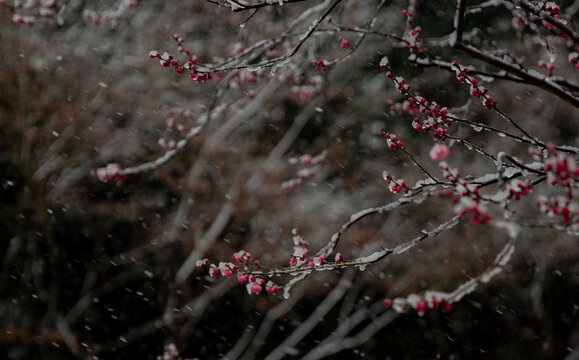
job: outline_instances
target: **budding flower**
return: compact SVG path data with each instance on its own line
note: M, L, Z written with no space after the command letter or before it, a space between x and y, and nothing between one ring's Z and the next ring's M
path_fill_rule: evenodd
M385 68L390 66L390 63L387 57L386 56L382 58L379 64L379 65L381 68Z
M217 268L213 266L216 266L212 264L212 266L209 271L210 276L213 278L217 278L219 276L220 272L221 271Z
M255 283L249 283L245 286L247 287L248 294L253 294L251 293L257 294L261 293L263 289L261 288L263 287Z
M421 300L416 305L416 309L417 313L419 316L423 316L428 308L428 307L425 301Z

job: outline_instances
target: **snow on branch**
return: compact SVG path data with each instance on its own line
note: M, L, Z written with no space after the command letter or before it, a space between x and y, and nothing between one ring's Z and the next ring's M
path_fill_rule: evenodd
M447 312L452 308L451 304L459 301L469 294L475 291L478 285L487 283L495 276L503 272L504 268L510 260L515 250L514 240L510 240L503 248L496 257L492 265L479 275L460 285L453 292L445 292L429 290L425 291L423 295L411 294L403 298L386 299L384 303L387 308L392 307L396 312L401 313L405 312L412 307L421 317L428 309L437 310L441 305Z
M248 273L252 276L270 276L286 274L300 274L300 276L295 278L289 283L284 286L284 296L289 296L289 292L292 286L312 273L313 270L320 271L331 270L341 268L356 267L361 271L365 270L367 265L375 263L392 254L397 255L401 254L410 249L425 239L435 237L442 232L450 229L456 225L460 221L460 216L454 216L453 218L430 231L423 230L421 235L394 248L384 248L369 255L361 257L348 261L337 261L334 263L325 263L313 264L316 266L304 266L284 268L267 271L253 271ZM354 222L370 214L377 213L379 211L367 211L353 215ZM380 208L375 208L367 210L375 210Z

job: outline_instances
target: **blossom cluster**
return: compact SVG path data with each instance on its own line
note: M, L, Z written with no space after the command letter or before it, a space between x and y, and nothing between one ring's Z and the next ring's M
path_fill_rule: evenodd
M299 101L307 101L312 98L314 94L319 92L321 88L322 80L321 76L312 76L307 84L299 85L292 86L290 90L294 98Z
M561 186L567 189L565 196L559 196L555 198L539 197L536 204L540 211L549 216L557 216L561 217L564 223L579 227L579 206L576 200L573 196L573 189L579 176L579 168L574 158L556 150L552 147L549 147L549 156L544 161L544 168L547 178L547 183L551 186Z
M533 185L527 180L522 180L514 179L509 185L508 189L509 193L506 199L513 199L517 201L522 197L527 196L532 189L533 189Z
M449 181L453 191L447 194L452 197L455 204L455 212L459 214L462 217L468 214L472 215L471 219L471 223L475 225L482 225L489 222L491 220L491 216L486 208L481 202L481 197L477 185L462 180L460 174L457 169L450 168L445 162L441 162L441 166L443 170L444 177Z
M62 7L57 1L53 0L31 1L12 1L11 6L7 0L0 0L0 7L10 7L13 13L12 20L15 24L33 25L40 19L51 19L55 17L61 9Z
M116 163L109 163L106 167L98 168L91 171L92 175L97 177L101 182L116 182L119 186L126 180L127 176L120 173L122 169L120 165Z
M455 207L455 211L460 214L461 217L470 214L471 216L471 223L474 225L483 225L489 222L492 218L488 211L486 207L479 202L475 201L470 198L461 197L458 204Z
M411 89L411 85L405 82L407 81L401 77L395 77L391 72L387 72L386 75L389 79L395 83L397 91L401 94L403 95L407 95Z
M253 84L257 84L262 76L263 77L264 73L263 71L257 70L242 69L234 74L230 79L229 86L233 89L243 92L251 99L255 98L256 92L248 88ZM221 78L219 74L218 79Z
M548 198L544 196L540 196L535 203L539 210L549 217L560 216L564 223L572 225L579 228L579 207L576 202L574 202L570 199L564 196L559 196L555 198Z
M159 62L162 67L173 67L178 75L182 75L186 70L189 72L190 78L197 82L204 82L213 78L213 75L209 72L202 71L198 69L198 58L191 53L191 51L183 46L184 40L182 37L176 34L172 34L171 37L176 43L178 52L184 54L188 57L185 63L176 58L171 54L165 52L161 54L157 51L153 50L149 52L149 57L159 59Z
M558 18L560 17L560 9L558 5L554 2L542 2L540 1L536 3L537 7L544 15L553 17Z
M91 24L96 27L100 26L104 23L109 24L112 28L116 28L119 26L122 15L129 9L133 9L138 7L139 3L135 0L122 0L116 9L110 9L102 12L98 12L93 10L85 10L83 13L83 17L85 21Z
M547 179L549 185L554 186L558 185L568 187L574 183L576 178L579 178L579 168L573 158L563 153L555 151L552 148L551 154L544 162Z
M491 110L497 106L498 102L499 101L487 95L489 89L478 86L478 81L476 78L468 76L469 69L466 67L462 67L457 61L453 61L452 65L455 70L457 78L460 83L466 82L470 84L470 94L474 97L479 98L483 97L483 104L487 109Z
M406 194L409 193L410 189L407 185L404 180L400 179L397 178L385 171L383 173L383 179L386 181L390 191L393 193L398 194L402 193Z
M413 21L413 17L416 13L416 10L418 6L418 1L416 0L410 0L407 8L402 10L401 13L403 16L407 18L407 23L412 25Z
M291 179L283 182L281 185L282 189L286 190L293 191L300 186L303 185L306 180L314 177L318 170L317 165L321 163L325 158L325 153L322 153L313 157L310 155L306 154L299 157L290 158L288 162L290 166L298 166L302 167L297 171L297 177Z
M244 250L240 250L232 255L232 259L238 263L236 264L229 262L220 262L217 264L212 263L207 259L198 260L196 263L198 269L208 266L209 270L209 275L214 278L218 278L221 275L228 278L232 277L236 272L238 282L241 284L245 284L248 294L258 294L262 293L264 289L269 294L276 294L281 288L271 280L267 281L261 277L252 275L251 272L259 270L259 261L254 259L250 253Z
M418 109L419 113L426 114L426 119L421 120L417 117L412 120L412 127L417 131L422 131L426 133L432 132L434 140L439 140L445 143L447 136L447 128L452 124L448 116L449 114L447 109L442 107L435 102L429 103L426 99L419 97L408 99L408 102L413 106Z
M408 93L411 87L404 79L394 76L390 67L390 63L387 57L383 57L380 63L380 67L388 70L387 77L394 82L398 90L401 94L410 97L399 104L394 105L390 111L398 111L403 114L425 115L427 117L423 120L415 116L412 122L412 127L417 131L423 131L426 133L432 132L435 140L445 141L447 136L447 129L452 123L448 109L439 105L435 101L429 102L425 98Z
M259 263L248 251L240 250L232 255L233 262L225 262L213 263L206 258L195 261L197 269L208 268L209 274L212 278L217 278L221 276L229 278L236 276L239 283L245 285L247 290L248 294L261 294L264 290L269 294L277 294L281 287L271 280L266 281L263 277L264 275L260 268ZM324 265L327 261L324 256L310 256L310 244L300 234L298 228L292 229L293 252L289 262L290 268L313 268ZM343 262L343 256L340 252L336 252L334 259L334 264L340 264Z
M419 37L422 32L422 30L420 26L418 26L413 29L409 31L410 40L409 49L411 53L417 53L422 49L419 44L421 42L421 38Z
M292 231L292 240L294 245L293 248L293 253L289 263L291 267L295 267L304 263L308 257L310 253L309 244L299 233L299 229L295 228Z
M387 144L388 148L391 150L395 150L399 148L402 149L404 146L404 142L403 142L394 134L389 133L385 131L386 130L382 128L381 130L384 134Z
M299 233L299 229L295 228L292 230L293 252L289 262L290 266L295 268L304 264L311 268L322 265L326 264L326 259L322 256L310 257L310 245ZM340 264L343 260L343 255L338 252L335 256L334 260L336 264Z
M400 103L394 104L391 108L391 112L398 112L404 115L424 115L427 117L422 120L416 116L412 122L412 126L416 131L428 133L432 132L434 140L438 140L445 141L447 136L447 127L451 126L452 121L449 117L450 113L446 107L442 107L434 101L430 102L419 96L414 96Z
M387 70L386 76L395 84L397 90L403 95L408 95L411 88L410 84L407 83L403 78L394 76L392 72L390 60L385 56L381 60L379 64L380 67Z
M419 316L423 316L428 310L437 311L441 309L445 312L452 310L452 304L447 301L444 297L439 298L436 292L429 292L424 293L424 296L420 296L416 294L412 294L405 298L385 299L383 303L386 308L390 308L399 313L404 313L410 309L414 309Z
M196 120L196 114L192 111L187 109L179 108L174 108L167 111L166 114L168 117L166 120L166 124L167 128L171 130L176 129L179 133L184 134L187 132L187 128L185 124L192 122Z
M323 59L319 59L321 60L314 60L312 63L315 68L316 71L320 72L327 72L327 67Z
M450 183L455 189L460 197L470 197L475 201L479 201L480 197L478 189L476 186L465 181L461 181L461 175L457 169L451 168L444 161L441 165L443 172L444 176Z
M179 108L174 108L169 110L163 110L163 112L167 117L165 121L166 128L173 138L169 138L161 137L157 140L157 144L162 148L167 151L175 149L177 146L179 137L185 137L189 130L187 125L197 120L196 114L191 110Z
M538 62L539 67L544 68L548 70L547 77L552 77L554 74L555 65L551 62L546 62L541 60L541 61Z
M348 49L348 48L352 47L352 43L348 40L341 36L339 37L341 49L344 50Z

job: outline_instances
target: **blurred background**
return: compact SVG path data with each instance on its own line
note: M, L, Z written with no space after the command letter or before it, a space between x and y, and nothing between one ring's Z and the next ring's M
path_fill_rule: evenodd
M531 196L511 205L516 218L523 223L516 237L516 251L505 272L454 305L452 311L398 314L384 307L382 300L429 290L449 291L487 269L511 236L491 224L475 227L466 219L450 230L398 256L390 257L366 268L314 273L293 287L290 298L268 294L250 295L235 279L211 278L206 270L187 266L187 258L229 262L234 251L247 250L266 268L286 267L293 251L292 228L298 228L315 253L357 211L390 203L401 196L391 193L381 175L385 170L412 184L425 177L402 153L387 151L381 127L403 138L409 152L434 174L443 175L428 155L435 141L411 128L412 115L400 114L395 105L404 100L377 64L387 54L394 71L412 85L413 91L463 117L511 131L508 124L469 95L468 85L457 83L455 72L436 67L421 67L408 60L408 47L395 39L369 34L354 52L342 48L340 36L354 44L361 38L357 33L336 30L333 26L362 27L377 13L378 1L343 1L290 62L278 67L229 72L200 84L148 57L150 50L178 55L171 33L179 34L201 63L218 63L264 39L280 37L299 18L286 39L264 51L273 56L286 53L324 8L309 15L306 10L325 2L311 1L236 13L206 1L155 2L145 0L121 13L116 24L85 21L87 9L102 13L118 7L116 2L65 1L59 18L38 19L34 25L14 24L14 14L34 14L34 9L0 5L0 358L13 359L156 359L172 343L184 358L278 358L429 359L440 358L579 359L579 265L578 236L546 225ZM513 27L513 12L506 6L486 7L467 18L468 41L486 51L513 56L535 71L545 73L538 61L554 62L556 75L577 84L577 72L567 59L569 47L537 21L522 28ZM540 88L521 83L480 77L503 111L548 144L578 146L578 109ZM433 197L420 204L410 204L360 221L345 233L337 248L347 260L402 243L454 216L451 200ZM497 71L448 47L445 38L452 30L455 2L420 2L412 23L421 26L424 46L434 56L491 71ZM165 143L183 139L177 127L194 128L210 106L216 109L206 129L166 164L148 172L129 176L121 185L100 182L90 171L113 162L127 168L162 157ZM452 132L493 154L504 151L531 163L527 145L468 127L456 127ZM448 163L465 175L479 176L495 170L494 162L451 140ZM401 12L409 3L386 0L376 16L373 30L403 36L409 29ZM312 168L313 176L292 191L281 185L298 177L302 164L292 166L290 159L321 154L324 160ZM563 1L558 4L576 29L578 1ZM328 72L316 71L313 60L329 60ZM222 78L230 85L211 103ZM535 190L547 194L552 190L543 182ZM490 211L499 220L504 211L498 206Z

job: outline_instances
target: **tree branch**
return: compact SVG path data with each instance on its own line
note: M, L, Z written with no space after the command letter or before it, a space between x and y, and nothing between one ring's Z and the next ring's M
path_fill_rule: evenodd
M561 88L560 86L549 79L539 74L535 74L495 56L485 53L471 46L467 45L462 42L462 34L464 30L464 15L466 0L458 0L457 4L457 8L454 19L454 25L455 29L454 34L449 41L450 46L455 48L477 59L506 71L521 78L530 84L537 86L555 95L574 106L579 108L579 98Z

